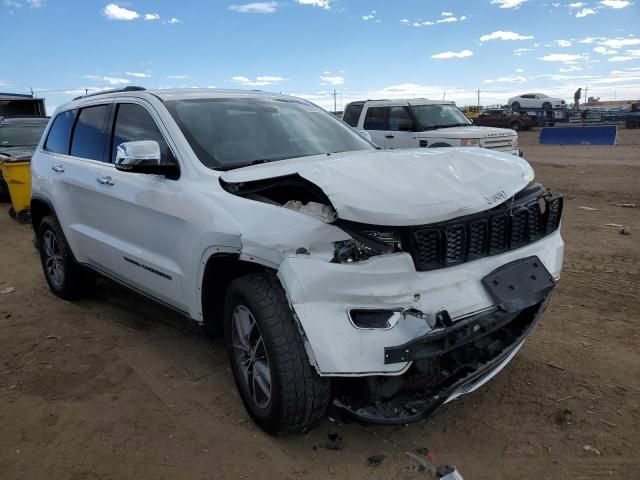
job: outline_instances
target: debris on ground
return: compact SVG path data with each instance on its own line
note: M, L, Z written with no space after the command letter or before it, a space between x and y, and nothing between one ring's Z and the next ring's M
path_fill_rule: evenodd
M577 208L587 211L597 211L597 209L595 208L590 207L586 206L580 206Z
M376 467L383 463L383 462L386 457L386 455L382 454L377 454L369 457L368 456L367 462L368 466L372 467Z
M637 204L633 203L626 203L622 202L624 203L616 203L615 206L627 208L636 208L637 206Z
M435 465L435 458L428 449L419 449L418 452L428 452L424 455L421 453L420 455L406 451L405 454L417 462L418 466L417 468L419 472L427 472L437 479L446 480L464 480L462 476L455 467L452 467L448 465Z
M601 454L598 449L589 445L585 445L583 448L584 451L591 452L597 454L599 457Z
M552 368L564 371L566 371L566 368L563 367L555 364L552 362L547 362L546 365Z
M572 423L571 419L572 411L567 408L559 410L555 413L554 420L557 425L562 426L570 426Z
M622 227L619 229L619 233L623 235L631 235L631 231L629 227Z
M612 223L608 223L606 224L605 225L605 226L610 227L614 227L619 228L624 226L621 224Z
M328 440L326 444L325 443L325 448L329 450L342 450L344 447L344 443L343 439L339 434L335 433L329 433L328 436Z
M15 291L15 288L13 287L8 287L0 291L0 294L6 294L11 293Z

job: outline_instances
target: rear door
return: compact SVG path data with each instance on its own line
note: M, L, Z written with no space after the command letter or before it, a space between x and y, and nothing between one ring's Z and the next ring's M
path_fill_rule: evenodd
M395 149L414 148L418 148L418 142L415 122L408 107L404 106L390 106L389 111L388 129L385 133L385 148Z
M382 148L386 148L386 141L385 137L388 127L389 111L389 107L367 107L365 113L363 128L369 133L372 139L373 143Z

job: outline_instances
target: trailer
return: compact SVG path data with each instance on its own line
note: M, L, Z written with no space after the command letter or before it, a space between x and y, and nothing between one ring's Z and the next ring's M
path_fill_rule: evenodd
M28 94L0 93L0 117L14 117L18 116L41 117L46 117L45 102L44 98L36 98L32 95Z

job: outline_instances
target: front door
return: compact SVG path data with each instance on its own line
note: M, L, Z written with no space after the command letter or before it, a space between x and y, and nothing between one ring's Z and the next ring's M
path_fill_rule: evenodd
M415 148L419 147L415 123L409 111L409 107L401 106L391 106L389 112L388 129L385 133L385 148L396 149Z

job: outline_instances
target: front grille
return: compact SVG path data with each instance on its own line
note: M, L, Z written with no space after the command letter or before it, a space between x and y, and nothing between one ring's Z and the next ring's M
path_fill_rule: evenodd
M481 213L435 225L408 227L408 242L403 243L403 249L411 254L418 272L443 268L479 258L501 253L527 245L555 231L559 226L562 210L563 200L561 196L556 194L544 194L512 203Z

